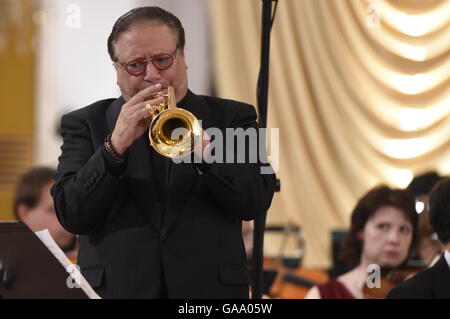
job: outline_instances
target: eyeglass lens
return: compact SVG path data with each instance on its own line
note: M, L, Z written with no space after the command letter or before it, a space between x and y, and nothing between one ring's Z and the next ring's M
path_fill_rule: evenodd
M139 75L145 72L147 65L149 59L155 67L160 70L164 70L170 67L173 62L173 56L166 54L162 54L150 58L150 59L141 58L130 62L126 66L126 68L129 73L133 75Z

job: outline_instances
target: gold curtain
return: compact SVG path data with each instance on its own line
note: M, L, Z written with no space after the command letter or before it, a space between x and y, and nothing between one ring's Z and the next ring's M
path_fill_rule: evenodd
M36 27L33 21L33 16L38 7L34 0L24 0L12 1L0 0L0 130L0 220L10 220L14 219L12 210L15 187L21 175L33 165L33 155L35 80L35 46Z
M271 41L269 107L269 128L280 128L278 177L281 181L281 192L276 195L268 216L268 223L292 222L300 225L304 231L306 243L304 265L311 267L329 267L331 262L330 256L331 230L348 228L351 211L357 199L371 187L383 183L398 187L405 187L414 175L433 168L443 174L450 173L450 89L450 1L445 0L279 0ZM241 100L256 105L256 84L260 53L261 1L239 0L211 0L210 5L214 57L215 87L219 96ZM266 240L266 246L273 244Z

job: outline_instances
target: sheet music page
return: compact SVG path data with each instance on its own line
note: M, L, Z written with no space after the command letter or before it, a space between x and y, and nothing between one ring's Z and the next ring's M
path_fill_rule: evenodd
M35 232L36 235L50 251L66 270L72 278L68 278L68 287L75 289L81 288L90 299L102 299L92 288L86 280L82 275L77 266L71 263L71 262L64 253L54 240L47 229L41 231Z

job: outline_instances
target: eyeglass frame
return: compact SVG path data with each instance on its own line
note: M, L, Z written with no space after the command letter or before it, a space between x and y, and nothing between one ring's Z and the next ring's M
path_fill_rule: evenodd
M145 73L148 65L149 60L152 63L155 68L161 71L165 70L171 67L176 57L176 54L178 50L179 46L177 45L175 49L172 53L162 53L153 55L147 58L146 57L142 57L136 58L130 61L125 63L118 61L114 62L113 65L119 64L122 65L127 73L133 76L139 76ZM132 63L136 62L138 61L144 63L145 67L143 71L140 73L136 74L130 73L127 67ZM163 56L172 58L170 63L167 67L163 68L158 67L153 61L157 58L161 57Z

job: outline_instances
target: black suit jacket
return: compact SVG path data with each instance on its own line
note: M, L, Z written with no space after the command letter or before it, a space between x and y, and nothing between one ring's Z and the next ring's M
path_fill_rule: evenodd
M78 260L82 273L100 296L108 298L155 298L164 296L161 289L166 287L169 298L247 298L250 281L242 237L241 220L251 220L268 209L273 196L275 181L274 174L264 175L260 174L261 163L247 164L203 163L196 166L190 163L177 164L157 154L150 145L147 133L140 138L130 147L127 160L124 164L116 164L104 147L105 136L112 131L124 101L120 98L100 101L81 109L62 116L61 129L63 140L62 151L52 192L59 221L67 230L80 235L80 248ZM255 110L252 106L234 101L196 95L188 90L187 96L177 105L190 111L203 122L203 128L216 127L224 131L228 127L257 127Z
M421 272L395 288L388 294L388 299L413 299L423 298L431 299L429 298L437 299L450 298L450 269L443 254L440 259L430 268Z

